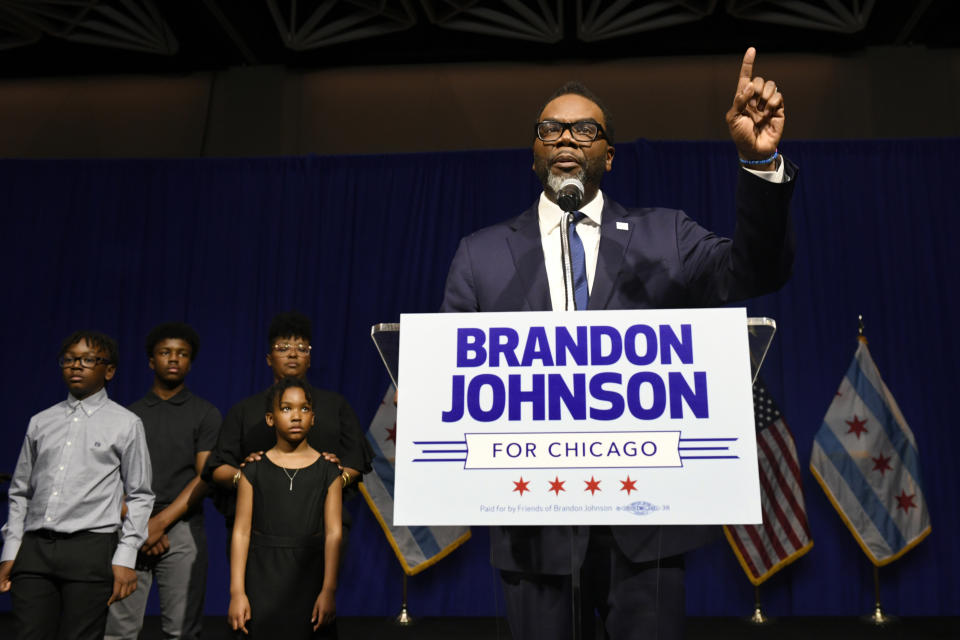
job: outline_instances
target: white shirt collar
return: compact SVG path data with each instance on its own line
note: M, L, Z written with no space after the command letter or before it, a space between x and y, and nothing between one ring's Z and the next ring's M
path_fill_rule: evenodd
M538 204L538 217L542 235L547 235L560 225L564 213L556 203L550 201L542 191ZM601 224L604 199L602 191L598 190L597 195L588 203L579 209L596 227Z

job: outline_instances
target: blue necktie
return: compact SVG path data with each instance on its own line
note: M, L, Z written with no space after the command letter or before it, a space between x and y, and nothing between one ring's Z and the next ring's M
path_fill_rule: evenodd
M585 251L581 240L576 230L576 226L585 216L583 212L576 211L570 213L568 217L568 234L571 257L575 306L576 310L586 310L588 303L589 295L586 271Z

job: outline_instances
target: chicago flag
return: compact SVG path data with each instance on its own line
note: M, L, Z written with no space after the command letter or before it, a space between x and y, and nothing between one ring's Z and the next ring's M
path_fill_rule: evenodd
M395 388L391 385L385 394L368 430L367 439L374 451L373 471L365 475L359 487L407 575L414 575L433 565L469 539L471 534L468 527L393 526L394 469L396 436L396 408L393 402Z
M931 532L931 525L923 490L916 441L894 398L884 383L870 355L865 339L861 339L853 360L814 440L810 466L813 474L863 550L876 566L882 566L895 560L917 544Z

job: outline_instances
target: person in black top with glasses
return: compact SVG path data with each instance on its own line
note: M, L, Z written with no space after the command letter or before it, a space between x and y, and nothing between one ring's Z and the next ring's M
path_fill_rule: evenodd
M264 407L269 388L241 401L231 408L223 422L216 446L207 461L202 477L216 486L215 502L225 517L228 531L233 527L236 487L243 467L247 461L256 460L276 443L276 433L266 424ZM372 453L353 410L343 396L336 392L309 386L316 420L308 435L309 445L340 466L345 501L357 493L355 484L371 469ZM279 313L272 319L268 333L267 365L273 370L274 383L288 377L305 378L310 362L312 329L309 318L297 311ZM349 529L349 517L344 510L344 543Z

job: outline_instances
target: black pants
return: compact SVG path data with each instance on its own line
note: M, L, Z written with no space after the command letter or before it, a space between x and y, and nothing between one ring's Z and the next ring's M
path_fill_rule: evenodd
M655 561L638 563L630 561L619 548L608 527L596 526L591 528L589 544L581 571L581 637L586 640L681 640L684 629L684 572L682 556L672 556ZM501 578L505 596L509 626L514 640L567 640L572 638L572 576L539 574L501 570Z
M72 534L39 531L25 533L12 570L12 610L19 640L102 640L107 616L107 603L113 591L112 557L117 545L117 534L81 532Z

